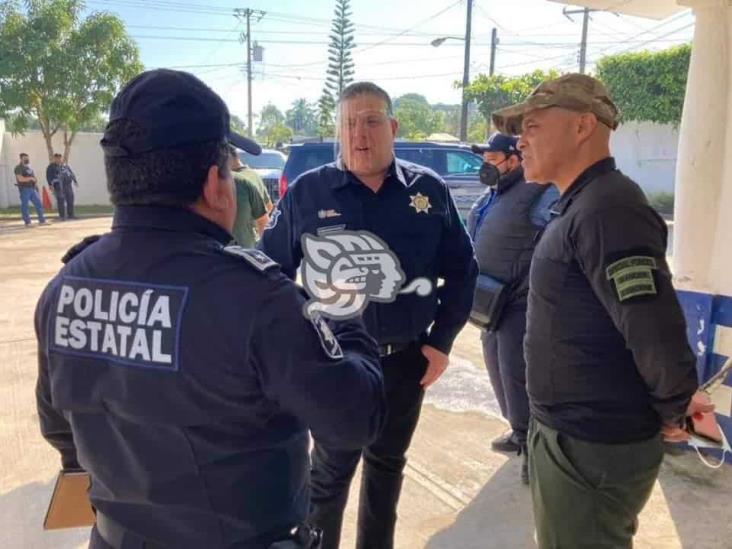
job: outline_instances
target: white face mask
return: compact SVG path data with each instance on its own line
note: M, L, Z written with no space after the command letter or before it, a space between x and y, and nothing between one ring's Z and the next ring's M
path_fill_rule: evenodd
M725 456L728 452L732 457L732 449L723 431L722 432L722 440L721 444L710 441L691 434L688 443L697 453L701 461L708 467L714 469L719 469L725 462ZM721 451L720 461L716 464L711 463L700 451L701 448L706 449L722 450Z

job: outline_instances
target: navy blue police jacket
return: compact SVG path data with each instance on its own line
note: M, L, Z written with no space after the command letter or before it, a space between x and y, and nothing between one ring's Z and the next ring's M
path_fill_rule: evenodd
M91 474L90 501L99 512L143 538L171 548L263 547L306 518L309 501L308 427L319 438L337 447L360 448L376 438L386 411L377 347L360 322L340 323L331 330L324 322L307 320L301 312L305 297L272 260L259 251L226 246L233 237L220 227L186 209L136 206L116 208L112 231L95 241L82 244L41 295L34 320L39 344L38 408L42 433L61 453L64 468L82 467Z
M408 343L419 340L447 354L469 315L478 271L471 242L445 183L433 170L395 158L388 171L382 186L375 194L338 161L307 172L298 177L280 201L258 246L282 265L282 271L293 278L303 258L302 235L326 234L332 230L367 231L379 237L398 258L407 285L416 278L428 278L432 283L433 291L425 297L414 293L400 293L392 302L371 302L364 311L363 318L369 333L381 344Z

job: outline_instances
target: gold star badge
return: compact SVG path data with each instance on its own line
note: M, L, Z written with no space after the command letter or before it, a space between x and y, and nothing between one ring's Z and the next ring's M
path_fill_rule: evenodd
M421 193L417 193L416 195L411 195L411 200L410 207L414 208L417 213L429 213L429 209L432 207L429 201L429 197L427 196L421 195Z

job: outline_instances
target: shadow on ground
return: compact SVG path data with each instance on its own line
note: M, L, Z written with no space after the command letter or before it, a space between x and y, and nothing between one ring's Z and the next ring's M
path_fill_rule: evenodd
M535 548L533 517L529 488L519 482L520 459L511 459L495 473L465 509L460 512L452 525L432 536L426 546L427 549L484 549L488 547L519 549Z
M683 548L698 549L728 549L732 547L732 523L729 519L732 512L732 465L726 464L716 471L703 465L695 453L685 452L679 455L666 455L659 477L659 483L680 542ZM713 456L708 456L710 461L718 461L719 451ZM721 510L726 510L727 520L720 520L724 513L720 514Z

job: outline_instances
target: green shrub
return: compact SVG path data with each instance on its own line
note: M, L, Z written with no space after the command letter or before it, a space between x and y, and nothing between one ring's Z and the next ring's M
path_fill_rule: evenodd
M657 211L662 214L672 215L674 210L674 194L669 192L656 192L648 195L649 204Z

